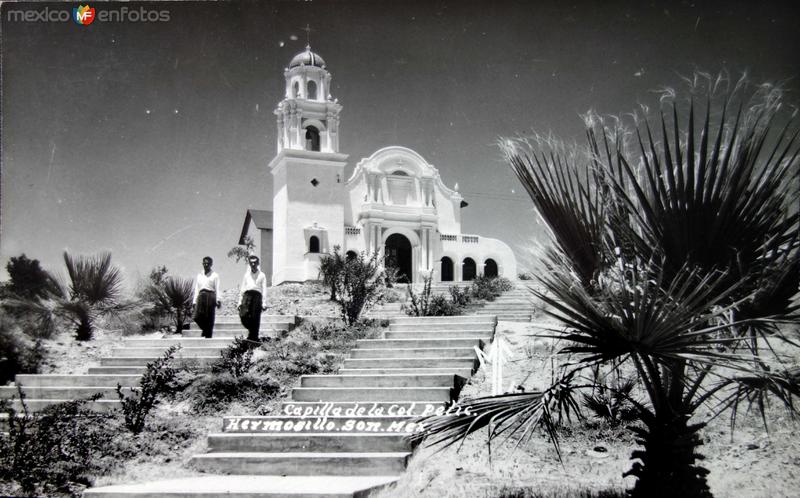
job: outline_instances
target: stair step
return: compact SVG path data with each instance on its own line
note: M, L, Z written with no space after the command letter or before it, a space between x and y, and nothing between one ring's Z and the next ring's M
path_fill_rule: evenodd
M114 399L103 399L87 403L85 407L95 412L104 413L121 408L120 402L114 393ZM72 399L37 399L26 397L24 401L25 405L30 412L40 412L45 408L54 404L70 401ZM14 399L9 403L17 412L22 413L23 410L22 405L18 399Z
M262 314L260 317L260 323L288 322L295 323L296 315L267 314ZM238 314L233 314L227 315L217 314L215 320L219 322L233 322L240 323L240 318Z
M138 357L106 357L100 358L100 366L138 366L145 365L159 359L161 355L156 356ZM191 365L199 367L207 367L221 359L219 355L205 357L195 357L175 358L174 364L187 366Z
M493 332L489 331L465 331L451 330L447 331L425 330L418 330L414 331L386 331L385 334L386 339L460 339L467 338L489 340L493 337Z
M123 386L137 386L142 375L121 375L117 374L109 375L52 375L54 374L40 375L20 374L15 377L15 383L24 387L22 388L39 387L115 387L119 384Z
M228 338L232 339L236 337L245 337L248 335L248 331L244 328L223 330L219 330L215 328L212 335L212 339L217 338ZM262 328L259 332L259 337L266 338L279 338L287 333L288 329L278 330L267 330ZM181 335L186 338L201 338L202 331L198 330L184 330Z
M246 453L219 453L195 454L191 460L191 465L202 471L217 473L257 475L332 475L336 476L349 475L391 475L403 473L410 453L408 452L354 453L262 453L258 452Z
M428 316L424 317L410 316L398 317L392 320L391 325L422 324L471 324L475 325L480 324L488 326L493 325L493 321L487 317L478 316L473 314L466 315L444 316Z
M453 374L420 374L368 375L307 375L301 377L301 387L427 387L454 387L456 380Z
M397 348L401 349L412 348L427 348L436 347L451 348L455 347L470 348L474 346L481 346L481 340L477 338L463 338L459 339L378 339L358 340L355 347L361 349L390 348Z
M146 366L144 365L133 366L111 366L89 367L88 372L89 375L140 375L145 372Z
M215 322L214 327L214 332L225 330L247 330L238 319L236 322ZM278 330L290 330L294 325L293 323L287 322L266 323L262 322L259 328L260 331ZM188 330L201 330L195 325Z
M361 358L349 358L344 361L344 368L426 368L430 367L441 368L453 367L458 368L468 368L472 370L477 360L474 355L473 356L457 358L369 358L365 359Z
M223 433L230 433L260 434L269 433L296 433L305 434L337 432L345 434L355 432L408 434L414 432L418 426L414 421L415 417L411 416L386 416L281 416L223 417Z
M47 400L71 400L87 398L98 393L103 395L103 399L110 400L118 399L115 387L87 386L51 387L23 386L22 390L25 396L25 402L28 403L28 399ZM4 399L19 398L19 393L16 387L10 386L0 386L0 399ZM130 387L124 387L123 392L130 392Z
M84 491L85 498L216 498L221 496L233 498L365 498L371 491L395 482L398 476L342 476L328 475L322 476L306 475L292 476L270 475L218 475L214 476L182 478L127 485L116 485L93 488Z
M360 402L379 401L411 401L415 400L432 401L448 401L452 399L452 387L393 387L389 388L375 387L342 387L338 388L324 387L299 387L292 390L292 399L298 401L356 401Z
M163 354L167 347L135 347L129 348L125 347L123 348L114 348L111 353L112 357L117 358L142 357L157 357ZM174 356L177 358L189 358L217 356L225 347L188 347L179 349Z
M457 375L463 377L469 377L472 373L472 368L457 368L453 367L451 368L342 368L337 373L341 375L372 375L415 374L448 374Z
M494 324L478 323L408 323L398 324L392 323L389 327L389 331L411 331L420 330L443 331L468 331L491 332L494 328ZM490 316L494 321L494 316L488 315L484 316Z
M359 348L351 350L350 357L355 359L380 358L438 358L467 357L475 354L473 348L470 347L466 348L417 348L405 349L393 348L375 349Z
M406 438L407 434L377 433L345 433L334 432L330 433L268 433L264 434L242 433L217 433L208 435L208 451L212 453L223 452L265 452L269 453L282 451L288 453L328 453L373 452L378 453L411 451L411 446Z
M225 348L229 346L233 343L234 337L206 338L171 337L167 338L162 338L148 339L142 338L124 339L122 347L127 348L154 347L167 348L174 345L179 345L184 348L205 347Z

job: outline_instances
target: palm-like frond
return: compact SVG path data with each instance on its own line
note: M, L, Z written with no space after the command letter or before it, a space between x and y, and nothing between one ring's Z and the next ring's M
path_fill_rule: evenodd
M515 435L520 436L517 445L530 438L536 428L541 426L545 429L559 454L558 437L556 429L562 418L573 416L580 417L580 408L574 396L574 391L579 388L588 386L574 386L572 373L567 373L561 379L548 389L542 392L516 393L470 399L460 402L457 413L421 418L418 422L423 429L409 437L413 443L425 440L429 446L444 443L442 449L450 446L483 428L488 428L488 437L489 441L502 436L511 437Z
M73 299L80 299L92 305L97 304L103 304L108 305L118 302L122 293L122 274L119 268L111 264L111 254L107 252L92 256L73 256L64 251L64 259L69 279L69 288Z
M764 409L770 398L779 400L786 408L792 418L797 412L794 399L800 396L800 368L795 367L776 371L756 370L749 374L743 374L721 379L708 393L706 397L698 400L698 404L715 393L724 393L714 410L717 415L731 408L731 425L733 430L736 423L739 405L745 403L749 406L756 405L761 413L763 424L767 429L767 421L764 415Z
M176 309L183 309L191 307L193 295L193 281L189 279L185 279L177 277L168 277L164 283L163 290L163 294L167 305Z
M733 120L728 119L731 104L729 99L722 105L721 116L716 122L711 117L712 102L708 102L700 131L696 129L694 100L690 105L687 121L681 122L676 105L672 106L672 133L663 112L660 116L660 142L656 141L650 123L645 119L644 130L636 130L640 153L635 161L618 151L615 164L606 163L605 167L616 195L628 205L632 218L636 220L644 242L639 248L642 258L663 257L667 283L688 263L707 272L725 270L728 277L719 282L723 289L759 273L762 269L771 265L780 254L776 251L766 251L768 246L782 246L796 233L800 214L790 207L798 201L796 133L787 133L791 122L770 142L771 124L778 107L769 104L752 112L743 111L741 102ZM743 285L740 290L747 292L749 286Z
M573 343L564 349L564 353L578 353L585 355L584 362L617 360L631 354L644 355L657 359L702 358L708 356L710 361L715 361L719 356L713 348L715 327L704 327L708 320L726 314L727 308L709 309L735 289L729 289L726 294L715 291L718 280L724 278L723 274L710 275L697 279L696 271L686 268L664 289L663 274L657 269L638 269L623 264L623 270L606 276L596 295L591 295L575 283L574 279L566 272L554 270L539 277L547 292L534 291L536 296L552 308L544 311L569 327L568 332L558 337Z
M600 182L591 180L594 175L587 161L582 167L578 165L576 157L561 153L538 153L524 140L507 140L500 144L512 169L526 189L538 212L552 233L555 242L568 259L573 270L579 275L581 283L590 289L603 266L605 223L605 212L601 193L595 188Z

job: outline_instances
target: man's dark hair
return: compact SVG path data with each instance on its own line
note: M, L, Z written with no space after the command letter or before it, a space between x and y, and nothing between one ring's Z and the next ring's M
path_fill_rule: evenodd
M208 264L213 264L213 259L209 256L205 256L203 259L204 263L206 260L210 263Z
M260 262L259 256L251 255L248 257L248 261L255 259L257 261L255 262Z

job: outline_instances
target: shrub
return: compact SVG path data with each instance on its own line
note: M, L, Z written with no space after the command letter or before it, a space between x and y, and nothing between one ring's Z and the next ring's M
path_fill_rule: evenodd
M584 404L597 417L612 425L618 425L624 422L632 421L638 419L638 414L631 400L631 394L636 384L636 378L617 378L610 384L601 381L595 376L595 388L591 394L583 393Z
M31 496L51 496L55 493L79 493L81 488L90 485L90 474L102 470L97 457L106 450L113 435L114 422L111 416L94 412L85 407L85 403L93 401L95 397L84 400L70 401L49 406L35 415L29 413L23 399L23 413L18 413L8 404L1 410L8 415L8 435L0 438L0 479L17 483L25 494Z
M409 286L408 290L409 294L410 302L409 306L405 308L406 314L413 316L430 316L429 311L431 295L431 276L425 276L423 279L423 286L421 294L414 293L413 286Z
M346 353L355 346L357 340L376 337L380 335L377 328L388 326L388 320L364 320L349 326L345 325L342 321L333 321L327 320L304 320L296 330L294 335L300 335L307 332L311 340L317 342L320 350L324 352L331 351Z
M143 430L147 417L159 400L159 396L169 392L176 375L176 371L172 365L175 353L181 348L177 345L169 348L165 351L161 358L147 364L146 369L139 383L139 388L132 388L132 395L126 395L118 383L117 388L117 393L121 403L126 426L132 433L137 434Z
M219 360L212 365L211 369L213 373L227 372L234 377L242 377L249 371L253 364L253 350L258 347L259 343L245 339L241 337L234 338L233 343L221 351Z
M167 276L168 270L164 265L153 269L148 278L149 282L137 292L138 298L149 306L145 311L146 319L144 325L144 329L159 329L164 318L169 318L175 326L175 331L180 332L191 313L193 293L193 280Z
M491 277L479 276L472 282L471 295L476 299L492 301L504 292L512 289L513 286L509 280L502 277Z
M450 294L454 298L451 302L444 294L431 294L431 277L428 276L423 278L423 289L421 294L416 294L411 287L409 287L410 305L404 309L408 315L415 316L447 316L460 315L462 312L462 307L469 302L469 298L464 291L463 293L456 287L450 287Z
M335 301L337 296L336 291L336 281L340 273L344 271L345 260L340 253L340 246L335 245L333 254L322 256L319 265L319 276L321 277L322 285L330 289L330 300Z
M320 372L323 366L319 356L320 349L318 345L304 337L297 339L290 339L273 343L266 347L267 354L263 361L259 362L258 371L263 374L272 373L277 377L299 375L314 374Z
M395 303L405 301L405 297L402 293L395 289L387 287L383 291L381 295L380 301L383 303Z
M0 316L0 385L12 380L17 373L37 373L43 357L43 349L41 339L32 340L21 331L18 325L8 317Z
M207 374L197 379L188 390L188 394L193 410L199 413L206 413L223 409L225 405L235 401L240 401L255 407L273 398L280 389L280 384L273 380L270 376L262 375L247 374L237 377L233 376L229 371L216 374Z
M460 307L465 307L470 304L471 300L471 296L469 290L458 286L450 286L449 290L450 296L451 301L455 304Z
M351 325L358 321L362 312L372 306L380 296L385 284L385 273L381 268L379 262L379 253L376 252L369 256L362 252L353 257L345 260L344 267L335 280L336 290L341 308L343 318L346 324ZM335 255L339 249L335 248Z
M428 314L425 316L451 316L460 315L462 312L462 308L457 304L450 301L442 294L437 294L432 296L428 305Z

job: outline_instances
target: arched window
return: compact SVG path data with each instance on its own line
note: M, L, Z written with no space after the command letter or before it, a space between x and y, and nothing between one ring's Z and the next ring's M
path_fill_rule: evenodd
M315 81L311 80L309 80L307 86L307 98L313 100L317 98L317 86Z
M397 170L392 173L392 175L401 176L409 176L405 171L401 170Z
M309 253L319 253L320 251L320 245L319 238L316 236L311 236L309 240Z
M320 135L319 131L316 127L312 126L308 126L306 129L306 150L313 151L320 151Z
M471 258L468 257L463 260L462 267L462 281L470 281L475 279L476 275L476 265L475 261Z
M486 259L484 266L484 277L498 277L498 266L496 262L492 259Z
M354 260L357 256L356 252L351 250L346 252L346 261L350 261Z
M444 256L441 260L441 281L445 282L454 281L454 267L453 262L451 258Z
M298 98L299 94L299 82L295 81L293 85L292 97L294 98Z

